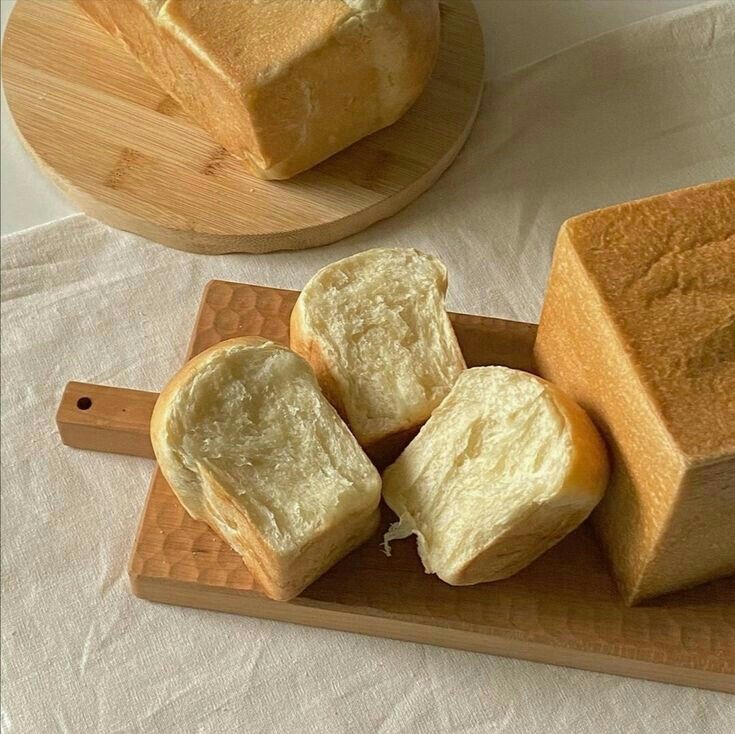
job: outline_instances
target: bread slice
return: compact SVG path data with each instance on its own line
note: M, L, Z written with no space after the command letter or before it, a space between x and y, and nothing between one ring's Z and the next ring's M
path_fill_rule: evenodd
M292 349L306 358L312 366L324 392L348 423L359 442L373 459L394 458L450 390L465 363L445 308L447 271L438 259L413 249L373 249L336 262L320 270L304 288L292 312L290 336Z
M386 470L383 479L383 497L400 519L385 536L387 552L391 540L417 534L419 552L427 573L435 573L448 584L467 585L507 578L522 569L581 523L602 497L608 474L606 453L600 436L584 411L549 383L533 375L502 367L479 367L464 371L448 396L396 462Z
M439 49L439 0L79 0L78 4L108 32L123 43L163 89L223 147L243 160L252 173L264 179L286 179L312 166L363 137L396 121L420 95L431 73Z
M220 343L189 361L160 394L151 421L151 441L163 474L190 516L206 522L239 554L268 597L280 600L292 598L352 549L369 537L377 528L381 481L377 472L328 401L323 396L307 363L285 347L256 338L237 338Z

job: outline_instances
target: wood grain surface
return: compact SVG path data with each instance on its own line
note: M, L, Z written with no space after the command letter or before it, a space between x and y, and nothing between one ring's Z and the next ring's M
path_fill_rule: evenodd
M289 181L263 181L248 174L240 163L184 115L176 103L146 75L127 51L97 26L70 0L18 0L8 23L3 45L3 77L8 103L20 135L41 166L82 210L102 221L175 248L205 253L256 252L314 247L341 239L397 212L430 187L455 158L469 134L478 108L483 86L484 54L481 28L471 0L441 0L442 30L440 56L424 94L401 120Z
M75 382L70 382L66 386L56 414L57 429L64 444L72 447L108 453L113 453L150 458L155 458L150 439L150 420L158 393Z
M151 600L490 653L735 693L735 579L726 579L663 598L646 606L625 607L587 522L518 575L506 580L472 587L452 587L424 573L413 542L395 543L391 559L380 552L380 534L356 550L291 602L274 602L260 595L240 557L202 523L192 521L175 498L160 473L156 469L137 535L129 568L133 592ZM288 320L297 292L215 281L206 288L188 352L191 356L221 340L242 335L259 335L287 344ZM532 371L535 325L457 314L451 316L469 365L499 364ZM87 409L84 416L73 416L75 403L87 388L75 387L68 392L67 411L59 413L67 423L94 424L94 409ZM92 400L107 400L99 406L117 406L95 425L121 430L120 404L110 403L111 395L92 393ZM152 394L137 396L139 432L145 428ZM385 508L381 534L392 517Z

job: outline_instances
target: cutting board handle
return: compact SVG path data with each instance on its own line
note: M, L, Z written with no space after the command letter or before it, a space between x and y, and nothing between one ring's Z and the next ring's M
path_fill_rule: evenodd
M56 421L60 437L64 444L76 448L150 458L154 457L149 435L150 420L158 393L75 382L70 382L65 387L56 416Z

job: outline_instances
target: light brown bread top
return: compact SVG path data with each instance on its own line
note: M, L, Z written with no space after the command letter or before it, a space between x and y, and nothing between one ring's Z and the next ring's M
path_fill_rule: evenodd
M735 453L735 180L729 179L595 211L567 220L560 233L560 246L571 245L595 288L643 386L679 450L692 461L717 459Z
M178 39L191 48L195 48L201 57L210 59L213 70L224 72L225 77L239 84L242 89L257 86L286 68L301 56L327 42L335 29L356 13L344 0L284 0L260 2L251 0L148 0L160 24L172 30Z
M242 159L252 174L268 179L290 178L369 134L396 121L416 101L431 73L438 53L440 22L438 0L114 0L75 0L94 20L123 43L161 86L223 147Z

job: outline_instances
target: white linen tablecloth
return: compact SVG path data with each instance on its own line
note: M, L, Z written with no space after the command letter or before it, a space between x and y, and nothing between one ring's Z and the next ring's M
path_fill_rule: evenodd
M70 379L157 390L181 363L203 286L211 277L298 289L319 266L370 246L414 246L440 255L450 270L449 308L525 320L537 319L556 232L565 217L593 208L735 174L735 2L720 0L638 23L572 48L493 82L488 88L473 135L455 164L428 193L396 216L338 244L306 252L206 257L170 250L80 216L8 236L2 242L2 732L512 732L666 732L728 734L735 729L735 699L727 695L495 657L149 603L132 597L125 566L153 467L149 461L74 451L60 445L52 418L63 386Z

